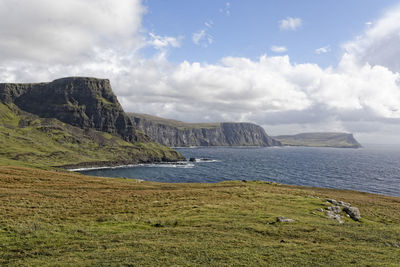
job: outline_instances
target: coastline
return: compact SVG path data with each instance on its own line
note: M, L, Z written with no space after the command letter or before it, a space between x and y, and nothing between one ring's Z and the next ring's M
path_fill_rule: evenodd
M127 164L123 165L107 166L100 166L86 167L76 168L66 169L67 171L76 172L84 171L97 170L115 169L128 168L142 166L161 165L170 165L175 164L184 165L189 162L185 161L172 161L170 162L151 162L147 163Z
M70 164L58 166L53 166L53 168L63 169L68 171L83 170L87 169L87 170L120 168L140 165L141 164L165 164L181 162L183 160L175 160L177 161L169 160L164 160L160 161L154 160L150 160L146 161L105 161L83 162L74 164Z

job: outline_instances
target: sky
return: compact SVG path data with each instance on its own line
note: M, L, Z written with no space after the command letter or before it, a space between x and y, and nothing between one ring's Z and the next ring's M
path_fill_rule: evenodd
M400 1L384 0L339 0L335 1L295 0L253 0L249 1L235 0L167 0L69 0L63 1L41 0L1 0L0 8L0 82L42 82L68 76L87 76L110 79L114 91L126 111L145 113L190 122L239 121L253 122L263 126L268 134L273 135L315 131L341 131L353 133L361 143L400 143L400 27Z

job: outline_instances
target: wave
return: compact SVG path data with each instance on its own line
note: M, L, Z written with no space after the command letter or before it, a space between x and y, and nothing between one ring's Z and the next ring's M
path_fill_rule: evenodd
M191 163L183 162L179 162L175 163L171 163L153 164L141 164L135 165L141 167L158 168L191 168L195 167L195 165Z
M222 162L219 160L212 159L200 158L196 158L195 161L197 163L209 163Z
M181 162L167 163L154 163L134 164L125 165L113 166L109 166L91 167L68 169L68 171L78 172L85 171L99 170L112 169L130 168L139 167L149 167L154 168L154 167L175 168L193 168L194 164L186 162L187 161L179 161Z

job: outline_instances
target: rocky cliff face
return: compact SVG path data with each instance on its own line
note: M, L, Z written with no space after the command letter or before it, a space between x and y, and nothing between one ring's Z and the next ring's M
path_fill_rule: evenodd
M128 114L137 128L141 130L155 141L167 146L174 147L203 146L279 146L280 142L273 139L267 135L262 127L251 123L226 123L204 124L192 124L169 120L141 114L129 113Z
M63 122L85 129L93 129L121 136L124 140L132 142L136 141L145 140L145 136L137 133L130 119L125 113L112 91L109 80L83 77L69 77L55 80L49 83L34 83L30 84L18 83L0 83L0 101L7 103L13 103L21 109L27 112L46 118L56 118Z

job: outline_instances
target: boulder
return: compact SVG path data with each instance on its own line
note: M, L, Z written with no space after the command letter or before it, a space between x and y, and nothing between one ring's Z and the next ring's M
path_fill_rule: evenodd
M362 218L361 217L359 209L355 207L346 207L342 210L345 212L350 216L353 220L358 221Z

